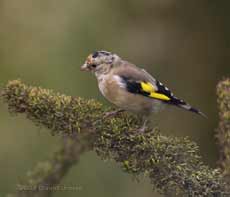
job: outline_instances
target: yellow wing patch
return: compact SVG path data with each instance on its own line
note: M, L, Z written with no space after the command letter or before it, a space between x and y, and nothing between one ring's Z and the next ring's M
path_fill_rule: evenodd
M150 97L158 99L163 100L169 101L170 99L170 98L163 94L158 93L154 93L154 92L150 94Z
M150 93L155 91L153 85L151 83L147 82L148 83L142 82L141 81L141 86L142 90L144 90L146 92Z
M149 97L151 97L157 99L168 101L171 99L167 96L163 94L155 92L155 90L152 84L148 82L147 83L145 82L141 82L141 87L144 92L150 93Z

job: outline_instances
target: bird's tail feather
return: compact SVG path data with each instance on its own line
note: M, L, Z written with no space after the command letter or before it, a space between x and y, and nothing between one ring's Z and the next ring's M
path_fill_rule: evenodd
M204 113L197 109L192 107L192 106L186 103L182 104L179 104L178 107L179 107L192 112L200 115L206 118L208 117L204 114Z
M188 111L190 111L194 113L198 114L206 118L208 117L204 114L204 113L199 110L195 108L194 108L186 102L184 100L180 99L177 99L179 98L173 96L169 102L168 102L169 104L176 105L176 106L184 109Z

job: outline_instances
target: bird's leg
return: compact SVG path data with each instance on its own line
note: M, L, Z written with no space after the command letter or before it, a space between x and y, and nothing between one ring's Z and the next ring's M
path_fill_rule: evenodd
M138 132L143 133L144 133L147 128L148 119L144 118L143 119L143 124L138 130Z
M123 109L120 109L116 110L108 112L105 113L104 118L112 117L118 115L120 113L126 111Z

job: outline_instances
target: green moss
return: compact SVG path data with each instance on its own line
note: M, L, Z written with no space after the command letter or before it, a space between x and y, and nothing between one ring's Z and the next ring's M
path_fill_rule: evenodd
M149 177L155 189L164 194L168 193L170 191L174 193L181 191L178 193L190 196L208 195L211 196L221 196L224 186L220 172L217 170L212 170L206 166L200 161L200 157L197 153L198 148L196 144L190 141L186 138L182 138L168 137L157 134L153 131L146 134L141 134L130 131L124 131L118 135L112 130L101 134L102 135L96 142L94 147L99 156L103 158L112 158L119 163L120 163L124 170L133 175L147 174Z
M224 174L230 176L230 79L225 79L218 84L217 89L218 101L219 109L220 113L219 114L220 118L219 127L217 131L217 135L216 135L220 149L220 158L219 163L222 169Z
M91 126L92 122L87 120L94 120L98 119L103 112L102 104L93 100L85 100L81 98L77 97L64 96L58 93L54 93L52 90L48 90L37 87L26 86L18 80L14 80L9 82L5 88L2 93L3 98L8 104L10 112L22 113L26 113L27 117L32 120L37 124L45 126L51 130L53 134L60 133L64 133L73 134L74 132L81 133L81 127L87 126Z
M71 138L65 138L59 150L54 153L52 158L46 161L37 163L34 169L28 172L26 178L18 184L24 187L28 189L26 189L17 191L17 196L20 197L33 197L31 196L42 197L51 196L52 191L48 190L42 190L41 187L53 187L59 184L64 176L65 176L71 167L76 164L78 160L81 153L88 149L88 144L86 143L84 138L76 140L74 140Z

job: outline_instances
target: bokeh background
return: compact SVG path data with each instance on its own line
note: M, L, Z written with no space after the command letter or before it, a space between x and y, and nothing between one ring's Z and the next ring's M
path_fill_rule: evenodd
M115 0L70 0L66 1L56 0L43 1L27 0L0 0L0 85L3 86L8 80L20 78L26 83L52 89L70 95L88 98L95 98L108 105L99 93L95 79L91 74L80 72L79 67L84 62L87 55L93 51L102 49L114 52L126 59L146 69L173 90L175 94L202 110L208 116L208 120L187 112L173 108L164 111L153 119L165 135L182 136L188 136L199 144L204 163L215 168L218 152L214 137L214 132L218 123L218 114L215 89L217 82L224 76L230 76L230 50L229 1L201 0L186 1L180 0ZM37 162L48 159L59 146L59 139L51 136L45 129L38 128L22 116L14 117L10 116L5 105L0 101L0 129L1 133L0 144L0 197L17 189L17 184ZM61 185L76 185L83 188L79 191L56 192L54 196L108 196L115 197L160 196L152 192L151 184L143 177L140 183L133 182L132 177L122 172L115 162L102 162L93 151L82 156L79 165L73 168L63 181Z

